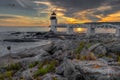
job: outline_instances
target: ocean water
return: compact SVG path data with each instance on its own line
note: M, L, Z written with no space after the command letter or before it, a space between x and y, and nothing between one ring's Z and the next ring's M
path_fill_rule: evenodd
M0 27L0 32L39 32L37 31L44 32L49 31L50 28L48 27Z
M37 42L6 42L1 40L7 39L11 39L14 37L9 33L14 32L44 32L49 31L49 28L47 27L42 28L44 27L0 27L0 56L2 56L9 53L8 49L7 51L7 46L11 46L11 51L12 53L16 53L22 51L26 49L28 49L39 46L44 45L49 43L51 41L45 40L41 40Z
M50 30L50 28L48 27L0 27L0 32L46 32ZM100 28L96 28L96 32L99 33L115 33L116 30L114 29L110 29ZM58 28L57 30L60 32L65 32L68 30L65 28ZM85 30L78 32L81 33L86 33L87 29L83 29ZM74 32L78 30L77 29L75 30L74 28Z
M7 49L7 46L11 46L12 50L11 48L12 53L16 53L24 50L27 49L34 47L35 47L39 46L44 45L50 42L51 41L45 40L44 40L37 42L23 42L19 43L15 42L5 42L1 40L6 39L12 38L12 35L10 35L10 32L45 32L50 30L50 28L46 27L0 27L0 56L2 56L9 53ZM101 33L115 33L115 29L102 29L98 28L97 30L96 28L96 32ZM67 30L64 28L59 28L58 31L62 31L64 32ZM86 30L83 31L86 32Z
M42 40L38 42L23 42L19 43L15 42L6 42L0 41L0 56L2 56L9 53L8 49L7 51L7 46L11 46L11 53L13 54L17 53L21 51L25 51L24 50L36 47L44 45L50 43L50 41L46 40Z

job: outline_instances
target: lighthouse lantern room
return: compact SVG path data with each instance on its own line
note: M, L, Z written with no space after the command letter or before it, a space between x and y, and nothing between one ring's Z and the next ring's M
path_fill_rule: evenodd
M57 20L55 11L53 11L50 17L51 24L50 28L51 27L50 31L55 32L57 31L56 24L57 26Z

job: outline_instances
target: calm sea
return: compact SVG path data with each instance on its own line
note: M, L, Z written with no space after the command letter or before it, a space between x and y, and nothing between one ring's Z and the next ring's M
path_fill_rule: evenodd
M1 40L12 38L12 35L8 35L12 32L46 32L50 30L50 28L48 27L0 27L0 56L2 56L9 53L7 49L7 46L11 46L12 50L11 49L12 53L14 53L19 52L24 50L27 49L34 47L35 47L49 43L49 41L47 40L43 40L36 42L20 42L22 43L14 42L5 42ZM59 27L58 31L65 31L65 29L60 29Z
M0 32L38 32L38 31L42 32L49 31L49 28L47 27L0 27Z
M0 32L46 32L50 30L50 28L48 27L0 27ZM115 29L107 29L101 28L97 28L96 31L98 33L115 33ZM66 28L58 28L57 30L61 32L65 32L66 30ZM82 32L86 32L86 29L82 30L84 31L80 31ZM75 28L74 30L76 31Z
M50 30L50 28L46 27L0 27L0 56L7 54L8 52L6 48L7 46L11 46L12 48L12 52L15 53L26 49L30 49L28 48L39 46L47 43L48 42L50 41L45 41L45 40L37 42L26 42L22 43L12 42L5 42L1 40L4 39L11 37L12 36L9 36L8 32L45 32ZM98 28L97 30L96 28L96 32L102 33L106 33L106 32L110 33L114 33L116 31L113 29L102 29ZM63 28L64 29L60 29L59 27L58 31L63 31L63 32L67 30ZM85 31L86 33L86 30Z

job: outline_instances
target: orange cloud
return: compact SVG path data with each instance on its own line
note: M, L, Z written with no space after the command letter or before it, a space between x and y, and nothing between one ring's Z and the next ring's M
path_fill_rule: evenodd
M4 14L0 14L0 16L5 16L1 18L0 19L0 26L48 26L50 25L49 21L50 23L49 17L51 16L49 15L45 17L32 17L24 16L14 15ZM87 19L88 18L84 15L87 14L88 11L84 11L73 14L77 16L71 17L69 17L65 16L64 12L62 12L67 10L60 8L58 8L57 14L58 22L61 23L72 24L79 23L92 22L91 20ZM105 17L103 17L102 13L101 15L97 15L95 16L101 19L99 22L119 22L120 20L120 11L109 15ZM93 12L89 13L89 14L93 14L91 13ZM79 30L81 29L77 30L77 31L81 31ZM100 8L103 9L105 8ZM7 17L8 15L8 19Z
M46 19L41 20L40 18L30 17L24 16L12 15L8 15L10 16L14 16L15 18L1 19L0 20L0 26L48 26L49 21L48 23L46 23ZM1 15L3 15L2 13ZM4 16L5 16L5 15L4 14ZM7 15L6 14L6 16L7 16Z
M115 13L114 13L107 16L101 19L99 22L119 22L120 20L120 11Z
M87 19L84 15L84 13L80 14L83 15L81 19L79 17L78 19L79 15L79 13L74 14L74 15L78 15L78 16L73 17L69 17L65 16L63 12L57 12L58 21L61 23L71 24L80 23L91 22L91 21ZM63 8L63 10L64 10L64 9Z

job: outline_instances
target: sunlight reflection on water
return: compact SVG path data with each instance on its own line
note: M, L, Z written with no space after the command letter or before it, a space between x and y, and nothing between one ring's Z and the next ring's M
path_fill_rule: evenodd
M38 31L42 32L46 32L50 30L50 28L48 27L0 27L0 32L13 32L11 31L18 32L40 32ZM96 28L96 32L99 33L115 33L116 30L114 29L108 29L100 28ZM83 28L74 28L74 32L85 33L86 33L87 29ZM57 28L57 31L61 32L65 32L68 30L65 28Z

